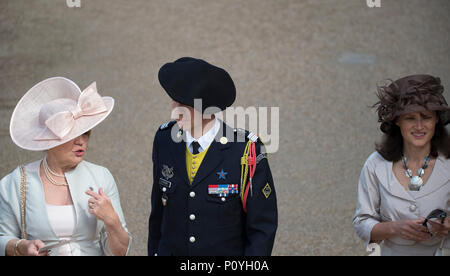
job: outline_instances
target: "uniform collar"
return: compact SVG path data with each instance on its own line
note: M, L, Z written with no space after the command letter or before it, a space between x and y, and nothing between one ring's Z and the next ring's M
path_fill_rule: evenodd
M191 145L193 141L197 141L200 145L199 152L201 152L210 146L211 144L214 140L217 134L220 129L220 121L216 118L215 117L215 122L213 127L206 133L198 139L193 138L188 130L187 132L186 130L186 144L191 154L193 150Z

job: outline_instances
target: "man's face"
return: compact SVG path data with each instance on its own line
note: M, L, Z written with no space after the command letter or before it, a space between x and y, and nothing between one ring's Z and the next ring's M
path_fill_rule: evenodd
M192 107L185 105L182 104L175 101L172 101L171 106L172 110L171 115L171 119L176 120L177 123L179 127L185 131L189 131L192 129L194 120L194 113L196 115L195 116L200 116L201 119L201 114Z

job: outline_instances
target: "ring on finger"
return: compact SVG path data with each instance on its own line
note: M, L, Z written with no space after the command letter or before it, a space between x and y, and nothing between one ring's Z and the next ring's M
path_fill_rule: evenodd
M94 207L94 203L90 202L88 204L90 209L93 209Z

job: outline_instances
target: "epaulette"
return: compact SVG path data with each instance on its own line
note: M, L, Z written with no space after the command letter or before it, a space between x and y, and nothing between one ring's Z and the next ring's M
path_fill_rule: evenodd
M174 120L172 121L167 122L163 124L158 128L161 130L167 129L175 124L177 122Z
M239 135L245 136L251 141L256 143L259 137L255 134L251 132L241 128L234 128L234 132L235 132Z
M257 142L258 138L258 136L251 132L249 132L249 135L247 137L248 139L255 143Z

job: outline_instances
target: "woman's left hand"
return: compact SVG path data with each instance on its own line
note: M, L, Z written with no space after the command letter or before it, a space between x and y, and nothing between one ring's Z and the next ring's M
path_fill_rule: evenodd
M87 190L85 193L92 197L88 201L89 208L89 212L95 216L98 219L104 222L106 226L111 226L115 225L120 224L120 220L112 205L111 200L104 193L102 188L100 188L98 194L91 190Z
M444 221L443 225L441 222L442 221L436 221L428 220L429 225L431 226L431 233L436 236L440 238L442 238L448 235L450 230L450 218L446 218Z

